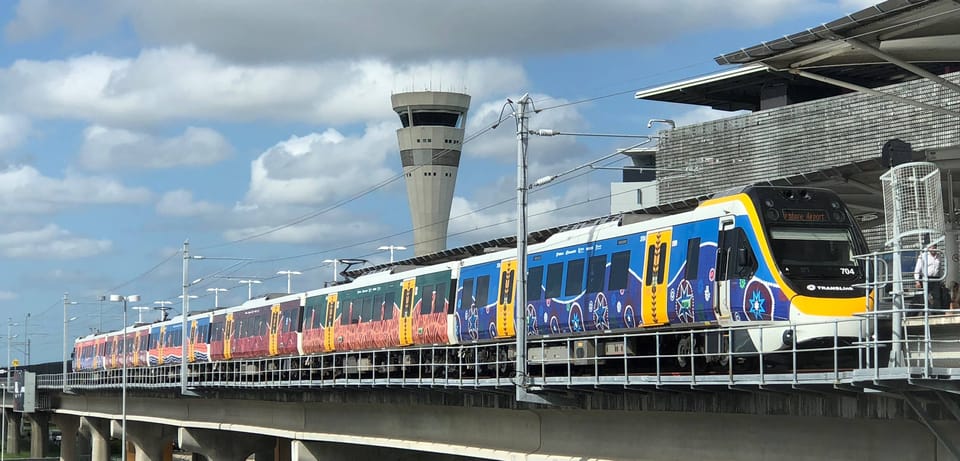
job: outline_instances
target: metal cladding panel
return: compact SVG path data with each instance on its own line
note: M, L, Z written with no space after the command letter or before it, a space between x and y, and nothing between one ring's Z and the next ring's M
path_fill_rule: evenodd
M391 95L391 104L396 112L408 106L420 109L435 109L456 110L466 114L472 98L467 94L447 92L423 91L419 92L413 92L399 93Z
M661 169L687 169L689 173L665 174L659 178L658 190L661 202L669 202L728 188L845 164L855 161L879 157L883 143L896 137L910 143L917 150L960 144L960 118L932 112L879 97L861 93L851 93L846 95L782 107L660 132L661 140L657 157L657 167ZM880 91L960 112L960 94L925 79L883 87ZM943 76L952 82L960 82L960 72Z

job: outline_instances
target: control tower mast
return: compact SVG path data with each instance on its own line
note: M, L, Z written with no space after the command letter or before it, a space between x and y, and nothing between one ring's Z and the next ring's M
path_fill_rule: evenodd
M393 108L400 118L402 125L397 134L414 230L414 250L416 257L445 250L449 217L460 158L467 112L470 104L470 95L458 93L425 91L393 94L391 98Z

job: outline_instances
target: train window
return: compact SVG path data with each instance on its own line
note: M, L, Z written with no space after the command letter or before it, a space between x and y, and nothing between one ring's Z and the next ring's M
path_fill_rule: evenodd
M697 237L688 240L686 262L685 279L690 280L696 280L698 277L700 246L701 239Z
M664 280L664 275L666 272L666 265L667 243L661 243L659 247L659 251L657 269L657 284L662 284Z
M348 307L350 318L350 324L357 324L360 322L361 314L361 303L359 299L349 301Z
M735 274L740 278L749 278L756 272L758 263L746 234L742 228L737 228L737 239L736 253L734 261L736 265L735 270Z
M437 284L435 292L436 296L434 300L433 313L444 313L446 309L445 310L446 301L447 285L444 281L444 283Z
M374 296L367 296L362 299L361 306L361 315L360 322L368 322L373 320L374 304Z
M433 308L432 303L434 289L434 285L425 285L420 287L421 297L420 314L430 314Z
M630 251L626 251L611 254L610 272L607 289L611 291L616 290L626 289L629 273Z
M498 305L504 305L509 304L515 297L515 292L516 270L512 269L501 270L499 284L499 295Z
M394 308L396 296L396 292L391 291L384 294L383 320L388 320L392 319L394 315Z
M455 308L456 302L455 303L456 298L456 294L457 284L455 280L450 285L450 287L446 300L448 300L447 305L447 309L446 314L452 314Z
M330 302L330 298L325 296L317 298L317 302L320 304L316 310L316 314L314 320L314 328L317 328L325 326L329 326L327 322L332 322L332 320L328 320L336 316L336 302Z
M465 279L463 281L461 293L460 292L461 302L460 309L468 309L474 305L475 305L475 300L473 296L474 279Z
M602 291L606 266L606 258L605 254L600 256L594 256L589 258L588 263L586 290L587 293L594 293Z
M547 266L545 289L545 298L549 299L559 297L561 294L563 267L563 263L555 263Z
M320 296L308 298L304 309L303 328L306 330L319 328L325 316L326 304L324 297Z
M476 301L478 307L486 307L489 303L489 295L490 275L484 275L477 278Z
M564 290L564 296L574 296L578 294L583 290L585 261L584 259L578 259L567 262L567 271Z
M371 319L375 321L379 321L383 320L384 304L384 293L379 293L373 297L373 311Z
M647 248L647 258L646 256L647 265L645 275L645 283L648 287L653 283L654 277L654 265L655 249L655 245L652 245Z
M728 280L729 278L728 271L729 267L730 245L732 230L724 230L719 233L715 279L719 281Z
M541 300L543 292L542 290L543 274L544 270L543 266L537 266L529 269L528 272L526 294L526 300L529 301Z

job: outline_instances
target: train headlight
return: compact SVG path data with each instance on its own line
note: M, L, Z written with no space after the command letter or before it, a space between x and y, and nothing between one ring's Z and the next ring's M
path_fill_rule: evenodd
M794 329L788 329L783 332L782 337L782 342L784 346L788 346L792 347L794 338Z

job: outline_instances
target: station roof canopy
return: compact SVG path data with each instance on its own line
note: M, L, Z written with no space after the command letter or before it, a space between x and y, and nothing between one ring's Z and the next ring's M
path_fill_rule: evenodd
M636 92L636 98L707 106L723 110L760 110L761 88L768 84L785 83L791 84L793 102L801 102L833 96L853 90L828 81L839 81L865 88L874 88L925 77L923 72L938 75L960 70L960 2L953 0L888 0L831 22L770 41L719 56L714 60L721 65L741 65L735 69ZM814 80L809 73L828 79Z

